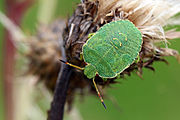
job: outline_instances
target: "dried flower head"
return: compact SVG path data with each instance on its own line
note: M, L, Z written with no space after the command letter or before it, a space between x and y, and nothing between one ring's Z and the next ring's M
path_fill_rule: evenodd
M140 58L139 62L134 63L119 75L123 78L125 74L130 75L134 70L141 78L143 73L142 68L147 68L154 71L155 70L152 66L153 62L157 61L161 61L166 62L166 60L162 57L167 56L174 56L179 59L179 55L177 51L172 49L168 48L168 39L175 38L171 35L179 37L179 33L172 31L165 32L163 27L167 25L169 19L180 11L180 2L176 1L164 0L86 0L78 5L73 15L69 19L63 33L63 44L65 48L68 62L75 64L82 67L86 64L84 62L80 57L80 53L82 52L82 48L83 44L87 41L89 33L93 33L97 31L103 25L112 21L123 19L127 19L131 21L141 32L143 36L143 44L142 49L140 53ZM53 89L56 81L58 72L60 68L60 64L58 61L61 55L61 52L57 43L59 39L57 36L62 32L60 30L59 21L56 21L53 25L42 31L43 29L36 35L36 41L31 43L31 49L27 56L30 61L29 70L31 74L36 74L41 79L45 79L47 86ZM95 90L92 86L91 81L87 79L81 71L74 70L73 74L70 80L70 85L68 91L67 102L72 104L74 93L80 90L81 94L86 87L91 92L95 93ZM116 79L108 79L105 81L98 77L97 76L96 82L103 86L111 84L116 83ZM161 42L166 45L164 48L158 47L156 43L160 43Z
M50 25L49 26L41 25L38 29L36 36L32 37L30 42L29 43L30 50L26 53L26 57L27 57L29 61L29 65L27 73L38 77L39 81L44 81L46 86L53 91L55 86L57 78L61 65L59 62L59 60L61 57L61 51L59 45L62 40L61 34L65 23L63 20L60 20L56 21Z

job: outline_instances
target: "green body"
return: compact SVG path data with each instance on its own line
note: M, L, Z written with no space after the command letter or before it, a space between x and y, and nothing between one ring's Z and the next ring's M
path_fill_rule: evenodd
M138 55L141 49L142 43L142 37L141 33L134 25L134 24L127 20L120 20L118 21L111 22L107 24L106 24L102 27L91 37L88 40L84 45L83 48L83 55L84 61L88 64L85 68L84 70L84 74L89 78L94 78L96 74L103 78L113 78L115 77L123 71L133 63Z

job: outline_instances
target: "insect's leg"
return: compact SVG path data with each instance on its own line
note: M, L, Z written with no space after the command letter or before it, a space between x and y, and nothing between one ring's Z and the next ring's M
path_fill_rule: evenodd
M92 37L95 33L89 33L88 35L88 39Z
M106 110L106 106L102 97L99 91L95 82L95 76L93 79L93 83L95 87L97 93L100 99L102 104L103 104L103 105Z
M138 55L135 61L135 63L138 63L140 60L140 56Z
M81 51L80 55L80 59L82 62L83 58L83 53Z
M84 70L85 69L78 66L72 64L64 61L60 59L60 61L68 65L78 69L80 70Z

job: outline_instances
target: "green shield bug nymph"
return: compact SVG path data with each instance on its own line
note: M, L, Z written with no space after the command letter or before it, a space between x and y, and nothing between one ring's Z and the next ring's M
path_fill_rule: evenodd
M84 74L90 79L93 79L93 82L99 97L100 97L101 101L105 108L107 108L106 107L100 94L95 83L94 79L97 73L101 78L113 78L120 74L122 72L127 68L134 62L138 55L141 49L142 43L142 37L141 32L137 29L133 23L128 20L117 20L119 21L114 21L106 24L99 29L95 34L91 36L83 46L82 49L82 53L84 61L88 64L84 67L86 68L81 68L79 67L66 62L69 65L75 67L79 69L84 70Z

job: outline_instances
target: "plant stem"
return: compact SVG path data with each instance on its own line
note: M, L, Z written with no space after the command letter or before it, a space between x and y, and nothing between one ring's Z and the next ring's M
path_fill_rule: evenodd
M67 92L69 84L69 80L72 73L72 69L69 65L63 64L61 66L61 70L60 70L58 78L56 83L56 87L55 89L53 101L52 101L50 110L48 116L48 120L63 120L64 108L65 103L67 94ZM62 59L66 61L66 57L64 49L63 45L62 47L61 45Z

